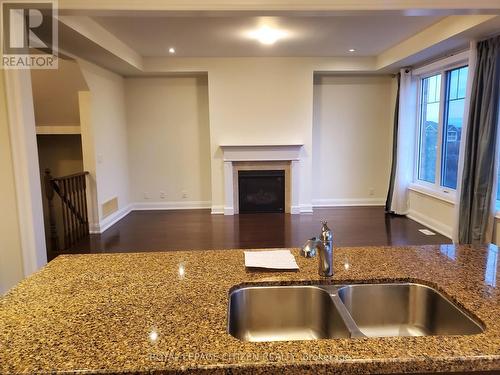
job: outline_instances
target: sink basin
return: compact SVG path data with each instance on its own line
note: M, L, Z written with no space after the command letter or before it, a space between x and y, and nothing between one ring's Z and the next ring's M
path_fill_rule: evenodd
M454 335L469 335L483 332L481 325L435 289L424 285L413 283L397 283L393 284L371 284L298 286L268 286L246 287L234 290L229 297L228 322L228 333L243 341L279 341L366 337Z
M479 333L483 331L482 327L463 312L455 305L435 289L419 284L367 284L351 285L343 287L338 290L338 295L352 318L363 335L370 337L403 336L452 335L467 335Z
M271 287L246 287L235 290L230 295L228 318L228 329L229 333L240 340L257 342L268 341L311 340L317 339L350 337L350 333L338 311L329 293L324 290L314 286L275 286Z

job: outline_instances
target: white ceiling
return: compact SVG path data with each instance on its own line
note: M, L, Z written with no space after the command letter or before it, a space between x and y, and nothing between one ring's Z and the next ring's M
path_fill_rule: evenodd
M357 16L289 16L267 17L246 16L216 17L201 16L195 17L158 17L152 16L135 17L125 16L93 17L96 21L132 48L142 56L169 56L168 50L172 45L176 50L176 57L217 57L264 56L374 56L404 40L441 19L434 16L407 16L399 15ZM270 46L262 45L256 41L245 38L245 32L257 28L260 24L285 30L291 35L285 39L281 40ZM349 52L350 47L357 50L353 53Z

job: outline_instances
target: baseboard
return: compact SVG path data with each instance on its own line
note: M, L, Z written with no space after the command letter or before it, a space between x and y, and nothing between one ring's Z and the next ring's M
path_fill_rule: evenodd
M224 215L234 215L234 208L232 207L224 207L223 212Z
M206 209L210 208L210 201L182 201L178 202L140 202L132 203L101 220L99 224L90 225L89 232L91 234L101 234L133 211L152 210L174 210L197 209Z
M89 234L97 234L101 233L100 230L100 226L97 222L97 224L89 224Z
M211 208L211 214L224 214L224 206L220 205L213 205Z
M385 198L355 198L353 199L313 199L312 202L313 207L338 207L359 206L385 206Z
M210 209L211 205L210 201L175 201L171 202L137 202L132 204L133 208L132 209L133 211L140 210L175 210L198 209Z
M313 206L309 204L303 204L299 205L299 212L302 214L312 214L313 212ZM292 211L293 213L293 208Z
M410 209L407 215L408 218L413 220L433 230L434 231L439 233L451 239L453 231L451 227L440 222L426 215L420 213L414 210Z
M95 231L90 231L90 233L97 233L99 234L104 232L112 226L122 219L127 215L133 210L133 205L129 204L110 215L100 221L98 225L94 225L94 229L98 229Z

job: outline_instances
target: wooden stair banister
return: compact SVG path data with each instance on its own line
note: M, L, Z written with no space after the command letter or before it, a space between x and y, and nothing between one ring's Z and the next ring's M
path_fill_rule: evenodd
M90 172L82 172L56 178L52 177L49 169L45 169L45 188L48 201L50 236L50 250L57 251L68 249L89 234L89 229L86 196L86 177ZM56 196L60 197L61 203L64 239L62 249L59 241L53 201Z
M45 171L44 179L45 193L48 203L49 230L50 243L49 247L51 251L59 251L59 242L56 223L55 219L54 204L53 200L54 198L54 191L51 180L52 180L50 169L46 168Z

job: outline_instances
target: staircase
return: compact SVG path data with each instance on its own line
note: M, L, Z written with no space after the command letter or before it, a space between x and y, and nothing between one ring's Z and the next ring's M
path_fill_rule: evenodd
M70 248L89 235L89 226L87 209L86 190L86 177L90 172L82 172L61 177L52 177L50 169L46 169L44 179L46 197L48 201L49 233L49 250L53 252L58 252L66 250ZM60 199L62 212L63 238L59 238L59 232L57 227L56 214L54 204L54 199Z

